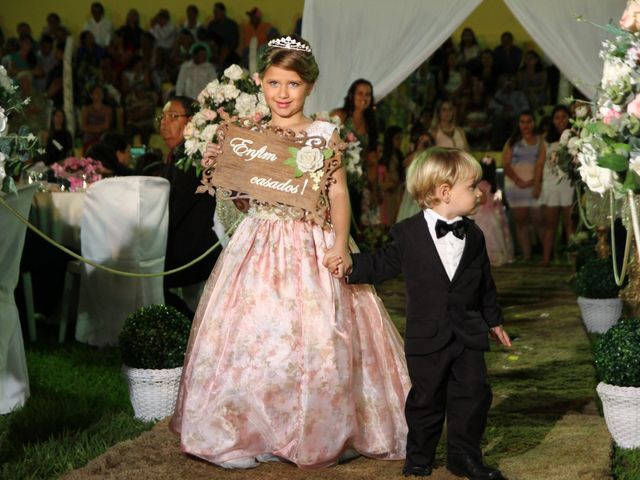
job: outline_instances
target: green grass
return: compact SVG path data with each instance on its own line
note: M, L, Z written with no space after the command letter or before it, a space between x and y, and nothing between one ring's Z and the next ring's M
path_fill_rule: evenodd
M614 449L612 461L612 475L615 480L636 480L640 478L640 449L625 450L615 447Z
M45 339L26 344L31 390L31 396L24 407L0 418L0 479L40 479L56 478L66 471L82 466L89 460L101 454L117 442L135 437L153 426L134 419L125 383L120 374L121 361L118 349L106 349L100 350L71 342L61 346L55 343L54 335L45 333Z
M530 269L507 267L495 273L501 303L504 307L508 331L515 342L511 350L495 346L486 357L495 401L488 422L485 449L488 463L496 465L506 459L528 453L529 461L548 462L548 458L530 458L559 421L570 411L580 411L597 398L592 346L597 336L588 337L578 322L574 295L567 286L568 271L564 269ZM135 437L153 426L134 419L125 383L120 374L121 360L117 349L97 349L71 342L61 346L55 342L55 333L42 329L45 338L35 343L26 343L32 395L25 407L8 415L0 416L0 479L54 479L65 472L82 466L118 442ZM614 448L612 458L612 473L617 480L637 480L640 476L640 450L622 450ZM402 282L394 279L377 289L399 330L404 331L404 299ZM440 449L438 459L441 463L445 457Z

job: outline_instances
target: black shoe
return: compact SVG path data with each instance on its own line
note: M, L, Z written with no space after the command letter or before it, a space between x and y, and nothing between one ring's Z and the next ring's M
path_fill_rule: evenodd
M499 470L489 467L469 455L457 455L449 458L447 462L447 467L450 472L458 476L466 477L470 480L506 480L505 478Z
M432 472L432 466L427 466L425 467L413 465L409 463L405 463L402 470L402 474L406 477L410 476L425 477L430 476Z

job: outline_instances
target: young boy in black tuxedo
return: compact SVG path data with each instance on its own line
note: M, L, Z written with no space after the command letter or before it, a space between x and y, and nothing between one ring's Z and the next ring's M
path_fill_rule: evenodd
M502 328L503 318L497 299L482 231L465 216L474 212L481 194L476 185L481 177L481 167L473 157L459 149L434 148L418 156L409 167L407 189L424 211L393 226L391 230L392 241L383 249L371 254L352 254L352 267L346 266L336 258L327 259L326 266L338 277L346 275L349 283L379 283L403 273L406 286L406 317L405 352L412 386L406 402L405 413L408 426L407 454L403 472L404 476L430 476L436 449L446 415L447 423L447 468L453 473L474 480L504 479L500 471L484 465L480 445L492 399L491 389L486 380L486 367L483 352L489 349L488 332L506 347L511 345L508 335Z

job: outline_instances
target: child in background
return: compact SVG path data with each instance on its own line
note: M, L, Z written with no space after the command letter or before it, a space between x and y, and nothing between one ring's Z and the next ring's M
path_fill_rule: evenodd
M500 266L514 261L514 253L513 240L509 228L502 199L502 192L497 189L496 172L496 165L493 158L485 156L482 160L482 167L483 177L478 186L482 194L479 207L473 218L484 234L488 255L492 266Z

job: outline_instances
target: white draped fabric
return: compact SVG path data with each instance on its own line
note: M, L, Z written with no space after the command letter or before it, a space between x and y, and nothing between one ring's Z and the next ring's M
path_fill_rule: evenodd
M168 213L169 183L166 179L153 177L132 176L106 179L92 184L86 192L81 228L81 248L83 256L103 265L130 272L143 273L158 273L163 271L165 258L168 227ZM139 278L123 277L83 264L81 274L76 335L76 340L98 346L117 345L119 333L127 316L141 306L164 303L163 277Z
M18 281L20 262L25 239L26 226L15 218L7 209L0 207L0 229L2 233L0 237L0 414L5 414L23 405L29 395L29 384L26 360L18 310L14 298L14 291ZM37 187L33 184L19 190L19 195L10 195L4 196L6 202L20 213L24 218L28 217L32 199Z
M571 82L590 98L594 98L602 73L603 60L598 56L604 40L613 37L608 32L589 23L575 21L578 14L585 19L600 25L605 25L612 21L616 22L621 16L626 4L626 0L538 0L504 0L514 15L544 52Z
M398 1L374 0L346 2L342 0L305 0L302 36L310 42L321 71L315 90L306 103L306 110L311 113L341 107L349 86L356 78L365 78L373 83L376 101L389 93L430 56L455 30L479 4L482 0L402 0Z
M464 21L482 0L400 0L393 2L386 0L370 0L366 2L345 2L341 0L305 0L302 36L310 42L322 71L314 92L307 102L307 112L315 112L340 107L350 84L357 78L366 78L373 83L376 100L380 99L395 88L439 47ZM625 5L625 0L505 0L506 4L542 49L571 81L576 83L585 94L592 98L602 73L602 62L598 56L602 41L607 37L607 32L584 22L575 21L578 15L600 24L619 19ZM504 25L504 31L511 30L510 25Z

